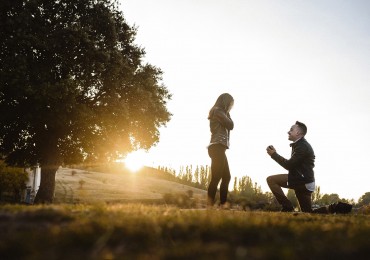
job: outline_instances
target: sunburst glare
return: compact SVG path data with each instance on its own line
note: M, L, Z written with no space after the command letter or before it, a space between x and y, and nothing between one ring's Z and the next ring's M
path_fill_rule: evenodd
M140 151L135 151L131 153L129 153L123 161L124 164L126 168L128 168L130 171L135 172L139 171L145 164L146 155L147 155L144 151L138 150Z

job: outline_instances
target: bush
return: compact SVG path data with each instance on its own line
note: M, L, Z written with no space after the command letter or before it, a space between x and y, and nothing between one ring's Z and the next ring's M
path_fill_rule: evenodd
M28 175L23 168L11 167L6 166L4 162L0 161L0 200L10 202L10 201L15 202L19 202L20 200L21 192L26 188L26 184L25 184L28 179Z
M196 206L196 202L193 198L188 195L190 194L181 194L165 193L163 196L164 202L171 205L175 205L181 208L192 208Z

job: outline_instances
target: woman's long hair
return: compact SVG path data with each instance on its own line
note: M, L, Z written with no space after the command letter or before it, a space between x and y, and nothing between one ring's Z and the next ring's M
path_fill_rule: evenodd
M234 102L234 101L233 97L230 94L226 93L222 93L217 99L215 103L209 112L208 119L210 119L212 115L215 108L219 108L225 111L225 113L228 113L230 110Z

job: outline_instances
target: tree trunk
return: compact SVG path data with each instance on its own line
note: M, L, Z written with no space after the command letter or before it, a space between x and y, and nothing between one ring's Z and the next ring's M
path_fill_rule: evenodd
M43 166L41 169L41 179L40 186L35 198L34 202L35 204L46 203L52 203L54 198L55 184L55 178L56 172L58 168L57 166Z

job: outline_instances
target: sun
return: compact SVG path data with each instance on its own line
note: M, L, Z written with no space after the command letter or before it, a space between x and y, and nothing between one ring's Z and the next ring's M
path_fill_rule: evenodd
M139 171L145 164L145 160L146 154L142 151L135 151L133 152L128 154L124 160L123 161L124 164L126 168L128 168L130 171L135 172Z

